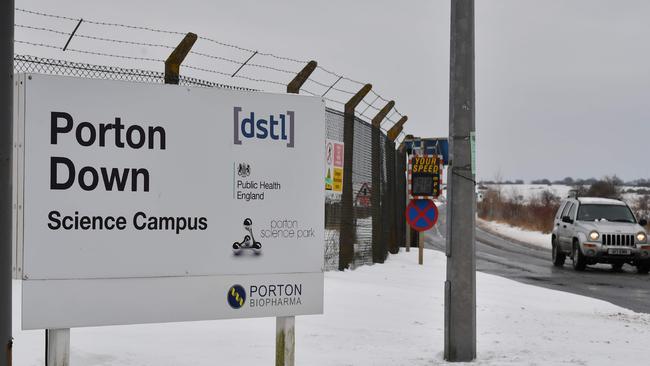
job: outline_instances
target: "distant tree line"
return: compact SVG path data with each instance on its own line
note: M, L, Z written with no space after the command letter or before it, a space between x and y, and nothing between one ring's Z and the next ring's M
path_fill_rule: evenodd
M597 183L603 179L592 178L584 179L579 178L575 179L571 177L565 177L564 179L554 180L543 178L530 181L531 184L542 185L556 185L579 186L590 186ZM625 182L615 175L605 178L612 180L617 186L643 187L650 188L650 179L646 179L642 178ZM509 185L521 185L525 184L525 181L521 179L511 180L502 180L499 179L495 180L481 180L479 184L488 185L504 184Z
M520 179L516 179L518 180L514 180L498 181L499 182L487 180L480 181L480 184L487 185L501 184L514 185L521 185L525 184L525 181Z
M531 181L531 184L552 185L582 186L590 186L596 184L602 180L594 178L582 179L575 179L571 177L566 177L566 178L559 180L552 181L548 179L540 179ZM616 185L624 185L623 181L615 175L605 178L611 181Z

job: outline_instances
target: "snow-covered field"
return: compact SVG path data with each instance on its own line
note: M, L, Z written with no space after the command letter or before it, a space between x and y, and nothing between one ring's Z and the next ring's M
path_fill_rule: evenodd
M551 249L551 235L535 231L531 231L509 225L508 224L484 220L477 217L477 226L491 233L493 233L506 238L544 248Z
M547 190L552 192L555 195L561 198L566 198L572 187L565 185L551 185L525 184L520 185L512 184L503 184L499 185L487 185L488 188L495 189L500 189L505 196L510 198L519 197L528 202L531 198L539 196L543 192Z
M529 184L523 184L519 185L515 184L502 184L500 185L487 185L488 188L495 189L501 189L502 194L509 198L513 198L518 197L524 201L528 201L532 198L537 197L543 192L547 190L551 192L562 199L568 197L570 190L575 188L567 185L551 185ZM639 187L624 186L620 188L623 192L622 197L624 201L631 205L641 196L634 192L636 192L645 188ZM635 191L628 193L624 192Z
M443 284L445 277L445 257L442 253L426 250L424 266L417 266L417 251L390 256L386 264L362 267L354 271L325 273L325 315L297 317L296 364L310 366L363 365L443 365ZM650 335L650 315L636 313L602 301L527 285L490 275L477 273L478 360L472 365L613 365L644 364ZM226 365L254 366L273 364L275 320L267 319L236 320L72 329L72 366L99 365L175 366ZM19 307L20 285L15 281L14 365L43 365L44 339L42 331L18 331L20 315ZM43 304L43 311L47 311L47 304Z

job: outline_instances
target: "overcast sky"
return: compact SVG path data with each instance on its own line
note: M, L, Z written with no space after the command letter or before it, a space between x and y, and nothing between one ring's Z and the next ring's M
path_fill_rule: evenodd
M498 173L505 179L561 178L568 176L587 178L615 174L625 179L649 177L650 93L650 2L639 0L476 0L476 109L478 175L480 179L494 179ZM405 132L427 137L448 135L449 39L449 0L413 1L357 0L297 1L124 1L16 0L17 7L77 18L145 26L187 32L252 49L302 60L314 59L326 68L356 80L371 83L382 96L396 101L400 112L409 116ZM162 70L160 62L118 59L16 44L16 53L110 65ZM83 23L78 32L82 34L174 45L183 37L111 27L101 27ZM74 38L70 48L160 59L166 58L168 50L143 47L126 48L122 45ZM75 22L28 15L20 12L16 14L16 24L39 26L71 32ZM66 36L17 28L16 40L63 46ZM277 85L255 83L194 70L182 70L182 73L225 83L278 91ZM201 41L193 47L197 51L244 61L250 53ZM191 55L186 64L232 73L237 66ZM292 78L286 74L248 68L241 74L285 82ZM298 71L301 65L257 55L254 62ZM313 78L330 85L337 78L318 70ZM336 85L351 90L360 87L352 82L342 82ZM345 100L345 93L327 93L334 99ZM304 85L320 94L319 85Z

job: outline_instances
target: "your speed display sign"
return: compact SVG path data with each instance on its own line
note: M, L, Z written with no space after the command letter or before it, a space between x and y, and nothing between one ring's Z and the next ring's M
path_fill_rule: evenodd
M436 155L422 155L424 156L413 155L409 161L408 177L409 195L411 199L421 199L436 198L440 195L441 167L441 159Z

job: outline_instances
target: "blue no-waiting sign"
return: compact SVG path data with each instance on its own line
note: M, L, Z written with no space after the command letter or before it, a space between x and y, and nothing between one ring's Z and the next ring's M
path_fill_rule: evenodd
M412 228L417 231L425 231L433 227L436 223L438 219L438 210L433 201L428 199L420 199L416 200L411 200L406 209L406 219L410 226Z

